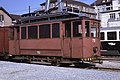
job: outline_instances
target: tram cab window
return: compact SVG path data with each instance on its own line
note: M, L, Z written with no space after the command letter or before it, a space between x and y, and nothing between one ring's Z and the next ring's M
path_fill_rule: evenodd
M100 35L100 39L103 40L104 40L105 37L104 32L101 32Z
M45 25L40 25L39 28L39 38L50 38L50 24L43 24Z
M71 22L66 22L65 25L65 37L71 37Z
M29 26L28 29L28 39L37 39L37 26Z
M21 30L21 39L26 39L26 27L22 27Z
M86 32L85 30L86 36L86 37L90 37L90 25L89 21L85 21L85 26Z
M79 22L73 22L73 37L82 37L82 28L80 20Z
M96 27L91 27L91 37L97 37L97 31Z
M116 40L117 39L117 35L116 34L118 33L114 32L107 32L107 39L110 40Z
M14 28L10 28L10 30L9 34L10 40L14 40Z
M58 23L54 23L56 24L52 24L52 38L59 38L60 36L60 24Z

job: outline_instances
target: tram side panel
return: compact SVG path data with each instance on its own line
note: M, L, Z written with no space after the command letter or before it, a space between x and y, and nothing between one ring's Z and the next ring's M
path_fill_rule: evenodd
M53 34L52 33L52 25L53 24L55 23L48 23L40 24L36 26L32 25L28 26L27 25L22 27L21 25L19 33L20 35L20 39L17 39L17 34L15 30L14 35L14 39L12 40L10 40L10 53L11 55L26 56L45 57L43 58L52 57L60 57L70 59L75 59L80 60L86 58L91 58L95 57L94 54L94 52L97 57L99 54L99 38L97 41L97 39L90 36L90 26L88 26L88 30L89 36L87 37L84 35L86 34L85 25L84 25L85 23L80 25L82 25L84 26L80 26L79 22L80 24L81 22L81 20L80 20L76 22L75 21L73 22L70 21L69 24L70 24L69 26L67 25L66 24L66 29L64 29L65 26L60 26L59 30L58 28L59 34L60 35L56 38L53 38L53 36L55 34L57 34L57 32L56 32ZM76 28L80 29L80 32L83 29L81 36L79 32L79 35L77 36L73 35L73 37L71 36L69 36L73 34L73 27L75 32L76 31L78 34L78 30L76 30ZM48 31L49 35L48 33L47 36L40 35L42 34L46 34L47 32ZM65 32L68 33L68 35L65 35ZM71 25L73 24L75 24L76 25ZM84 28L81 29L81 27L82 27ZM83 22L85 22L84 19ZM61 25L63 25L62 22ZM48 27L47 29L45 28ZM37 35L32 35L35 34ZM95 47L95 51L94 49ZM23 29L24 28L26 29Z
M9 30L8 28L0 28L0 56L6 56L8 54L9 46L9 38L8 34Z
M17 36L18 38L17 33L18 30L14 29L14 36L13 34L14 38L13 36L14 39L12 39L9 41L10 45L9 47L10 47L9 51L11 56L13 55L14 56L39 56L37 57L46 56L54 56L52 57L57 56L62 56L62 52L61 49L62 43L59 35L58 38L52 38L52 36L47 34L47 35L46 37L46 33L50 32L48 33L52 34L50 25L53 25L50 23L46 23L46 24L41 24L40 26L40 24L36 26L33 25L29 26L25 25L27 26L20 26L19 31L19 38L18 40ZM46 29L45 27L46 27L47 24L47 28L48 27L50 27ZM40 31L40 27L41 29L43 31ZM54 24L57 25L58 27L58 24ZM44 35L41 35L42 33ZM59 28L61 29L60 26ZM47 30L48 32L45 31ZM40 32L41 34L39 34ZM35 34L37 35L34 35ZM49 24L49 26L48 25Z
M91 38L87 39L89 38L84 38L84 40L83 45L84 43L83 48L84 46L83 52L83 54L84 52L83 57L87 58L91 58L99 56L98 57L100 56L100 40L96 38Z
M46 56L61 56L61 40L59 39L40 39L36 40L20 40L20 55L31 55Z

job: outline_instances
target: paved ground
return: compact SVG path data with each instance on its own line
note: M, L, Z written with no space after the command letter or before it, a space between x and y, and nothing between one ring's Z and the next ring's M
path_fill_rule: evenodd
M104 71L93 70L89 70L74 68L68 68L58 67L50 66L38 65L30 64L18 63L6 62L0 61L0 80L120 80L120 72Z
M109 68L120 69L120 61L103 61L103 64L96 64L96 68L97 67Z

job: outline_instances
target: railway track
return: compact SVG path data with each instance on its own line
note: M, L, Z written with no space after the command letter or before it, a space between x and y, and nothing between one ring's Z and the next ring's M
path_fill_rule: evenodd
M92 70L96 70L107 71L111 71L120 72L120 68L112 67L96 66L96 63L91 64L93 63L78 63L77 66L74 64L73 64L69 66L64 65L60 66L56 66L58 67L62 67L73 68L85 69ZM50 66L52 65L49 63L47 63L43 62L45 63L39 62L34 62L36 61L29 63L29 64L41 65ZM24 63L27 64L28 64L28 63ZM17 63L19 63L18 61ZM16 63L16 62L15 61L15 63ZM119 62L119 64L120 64L120 63ZM101 65L102 65L102 64L101 63Z
M89 69L103 70L108 71L115 71L120 72L120 57L112 57L114 56L110 57L111 56L107 57L109 56L105 57L107 56L102 56L101 59L103 62L103 64L93 63L88 64L90 63L85 63L81 64L83 63L78 63L76 67L76 64L70 65L72 66L65 66L67 65L63 66L65 65L61 66L64 67L76 68ZM34 61L29 64L41 65L45 65L50 66L52 65L50 63L40 62L36 62ZM16 59L15 62L17 62ZM112 65L116 64L115 65L115 66ZM14 61L13 60L13 62L14 62ZM19 61L18 62L19 64ZM117 66L117 64L118 64L118 65ZM97 65L97 66L96 67L96 65Z
M113 71L120 72L120 69L116 68L111 68L99 67L89 67L86 69L93 69L98 70L109 71Z
M106 61L120 61L120 56L103 56L102 55L101 60Z

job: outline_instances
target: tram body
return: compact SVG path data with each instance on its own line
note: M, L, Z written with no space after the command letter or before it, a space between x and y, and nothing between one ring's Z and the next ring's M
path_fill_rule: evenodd
M101 36L101 47L102 55L109 55L107 56L111 55L115 56L116 55L120 55L120 47L119 49L120 41L120 28L118 27L109 27L107 28L101 28L100 32Z
M9 28L7 27L0 27L0 57L2 57L7 56L7 55L9 52Z
M47 62L51 61L55 59L61 61L61 60L76 61L87 60L91 60L96 58L100 56L100 38L99 33L100 29L99 25L99 21L97 20L84 17L80 17L76 18L66 19L58 20L46 21L44 22L23 24L19 26L12 27L10 30L13 34L12 36L13 36L9 41L9 56L16 57L18 57L24 59L28 58L32 60L38 59L42 60L41 59L48 61ZM95 35L93 36L92 32L94 29Z

